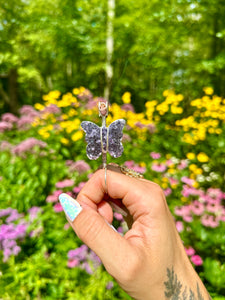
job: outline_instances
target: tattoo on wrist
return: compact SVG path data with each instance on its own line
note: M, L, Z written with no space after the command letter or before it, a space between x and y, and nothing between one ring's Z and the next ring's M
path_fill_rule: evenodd
M178 279L172 267L172 270L168 268L167 269L167 275L168 281L163 282L165 286L165 290L164 294L166 298L166 299L177 300L205 300L200 290L198 283L197 282L196 288L196 292L186 286L183 287L183 286L179 280ZM207 300L212 300L210 296L209 295Z

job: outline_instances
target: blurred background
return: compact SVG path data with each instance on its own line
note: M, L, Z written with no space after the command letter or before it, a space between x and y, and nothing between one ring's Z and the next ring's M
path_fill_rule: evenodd
M204 86L212 86L216 94L225 96L225 5L223 0L189 0L163 1L101 0L68 0L64 1L52 0L0 0L0 111L14 111L22 104L32 104L44 94L50 90L58 89L63 92L67 91L76 86L84 86L92 91L95 95L103 96L108 84L110 99L115 99L121 95L121 91L130 91L135 97L135 107L141 110L145 101L160 95L164 89L173 88L178 92L183 92L188 98L198 96ZM112 74L107 79L106 70L110 63Z

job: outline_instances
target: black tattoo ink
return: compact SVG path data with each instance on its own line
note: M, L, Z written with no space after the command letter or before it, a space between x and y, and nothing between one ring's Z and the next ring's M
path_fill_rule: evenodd
M166 289L164 293L166 299L175 300L204 300L204 299L201 293L199 286L197 282L197 297L196 295L192 289L189 289L189 293L187 287L184 287L183 293L182 290L182 285L180 281L178 279L173 269L173 267L171 271L168 267L167 270L167 275L168 281L166 281L164 282L165 288ZM212 300L210 296L208 300Z
M178 275L174 274L174 270L170 271L167 267L167 276L169 280L166 282L164 282L167 291L165 293L166 298L174 300L179 299L179 296L181 292L182 284L178 281L177 276Z

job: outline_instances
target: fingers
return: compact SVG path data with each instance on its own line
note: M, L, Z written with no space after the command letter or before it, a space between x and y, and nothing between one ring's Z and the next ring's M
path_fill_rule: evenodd
M91 178L86 184L79 194L77 198L78 202L82 203L94 208L103 200L107 200L107 197L113 199L121 199L122 203L128 210L135 220L139 217L144 214L155 212L160 210L161 214L167 207L163 191L156 184L146 180L133 178L126 176L122 174L107 170L107 188L105 185L104 170L98 170ZM105 194L108 193L108 196Z
M129 243L114 230L110 226L100 214L94 209L89 206L85 206L81 207L79 203L75 200L66 194L61 194L59 198L68 220L78 236L82 241L86 244L100 257L108 272L113 275L121 273L121 266L124 262L124 257L129 257L129 255L133 256L134 249L132 249Z

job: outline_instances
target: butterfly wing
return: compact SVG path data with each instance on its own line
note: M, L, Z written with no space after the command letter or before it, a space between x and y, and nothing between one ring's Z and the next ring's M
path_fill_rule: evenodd
M112 157L116 158L121 156L123 152L123 146L121 142L121 141L123 134L123 128L125 124L125 120L121 119L119 119L110 124L110 125L108 128L109 132L108 133L108 151Z
M95 123L88 121L83 121L81 124L81 126L85 133L86 133L85 140L87 143L86 151L88 158L92 160L96 160L101 154L102 153L101 142L100 131L100 127L95 124Z

